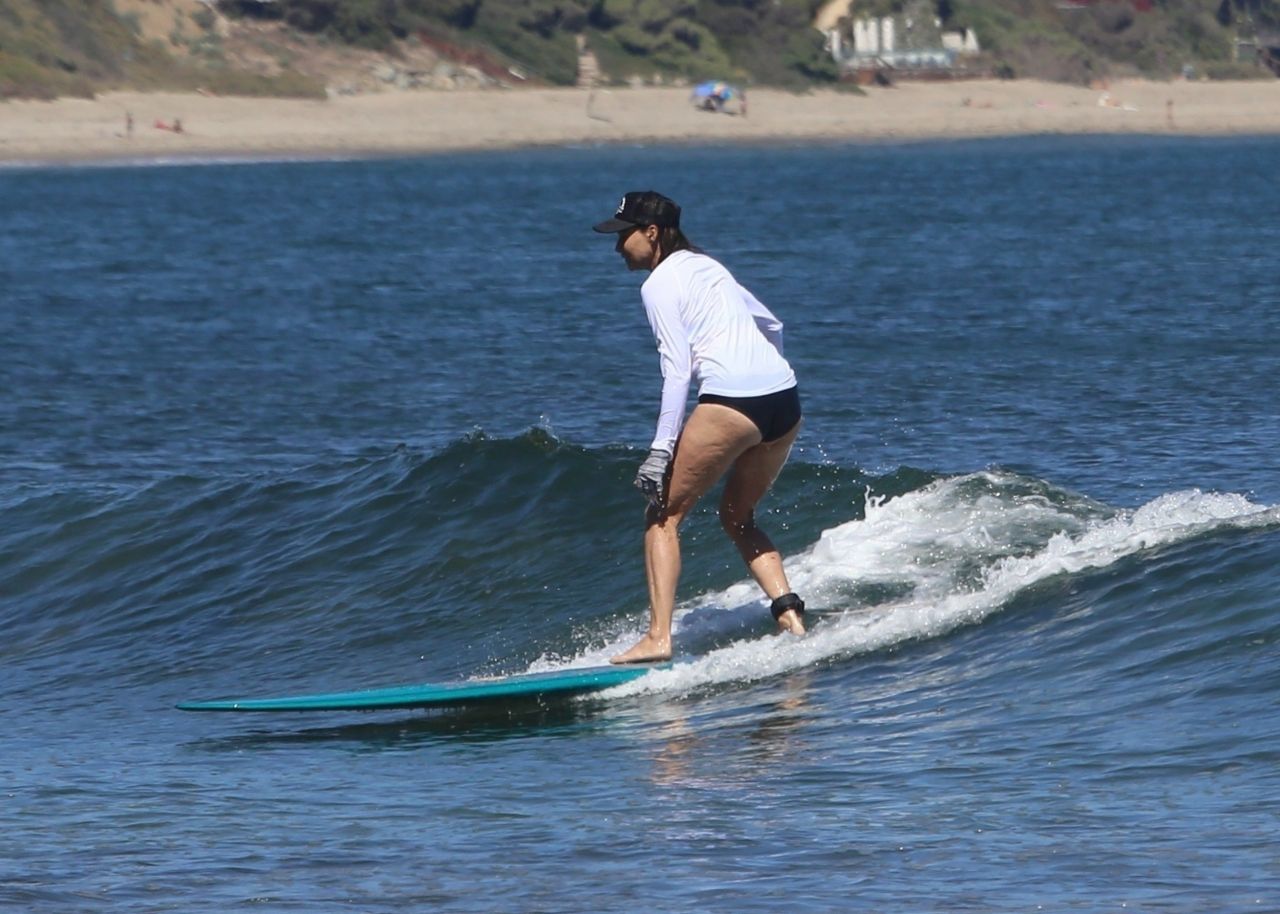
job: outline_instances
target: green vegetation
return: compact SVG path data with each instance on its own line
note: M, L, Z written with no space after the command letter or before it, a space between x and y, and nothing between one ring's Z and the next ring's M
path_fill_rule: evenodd
M58 3L38 3L33 0L0 0L0 97L23 96L50 98L60 95L89 96L96 85L123 80L127 69L142 70L154 64L146 49L139 46L127 24L97 3L86 0Z
M0 0L0 99L19 98L49 99L61 96L91 97L95 92L120 88L193 90L200 87L218 94L324 97L323 86L292 73L267 78L233 70L221 59L216 42L208 32L212 22L195 24L203 30L190 61L177 59L159 42L143 42L129 17L116 16L110 5L97 0Z
M939 10L948 28L975 28L988 55L1003 74L1079 83L1110 76L1173 77L1189 66L1200 74L1225 78L1270 75L1250 62L1235 64L1233 42L1238 32L1234 0L1156 0L1149 10L1136 9L1133 3L1109 1L1074 7L1045 0L942 0ZM1280 0L1245 0L1255 21L1280 20Z
M793 87L812 82L834 82L839 76L834 62L823 48L824 37L811 27L821 3L814 0L700 0L699 15L719 37L734 61L756 81Z
M279 17L295 27L366 47L389 48L395 40L417 33L441 38L454 46L483 49L547 83L570 84L576 73L576 40L584 39L612 79L722 78L793 87L835 82L839 74L811 24L821 0L285 0L265 6L252 0L228 0L244 12ZM1002 74L1082 83L1105 76L1139 75L1167 78L1190 66L1202 75L1266 75L1251 62L1235 63L1233 40L1239 34L1280 24L1280 0L1153 0L1100 0L1090 5L1073 5L1062 0L856 0L857 15L904 15L923 23L938 17L946 29L975 28L991 68Z
M229 15L278 21L303 32L318 34L355 47L394 52L395 42L414 35L431 38L433 44L443 43L452 50L478 55L506 66L515 66L549 83L573 82L577 64L575 36L586 27L589 4L583 0L283 0L265 5L254 0L223 0L219 7Z
M1210 78L1268 77L1268 73L1251 59L1235 62L1234 39L1251 38L1259 31L1280 35L1280 0L1011 0L857 0L858 16L897 16L925 23L937 16L945 30L973 29L979 37L989 66L1002 75L1040 78L1055 81L1087 83L1096 78L1137 75L1160 79L1181 74L1185 65Z
M516 66L537 79L554 84L572 84L577 72L577 39L584 36L607 74L620 81L631 76L692 79L729 78L800 87L813 82L834 82L837 76L834 64L822 48L822 37L810 26L821 0L287 0L265 5L249 0L229 0L222 7L233 13L278 19L304 31L321 33L357 46L389 49L395 40L419 33L458 47L489 51L497 61Z

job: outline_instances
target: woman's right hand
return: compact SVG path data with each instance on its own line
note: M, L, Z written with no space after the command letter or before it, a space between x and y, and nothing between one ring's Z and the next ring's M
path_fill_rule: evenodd
M672 457L671 452L661 449L653 448L638 470L634 484L656 508L665 502L666 494L666 473Z

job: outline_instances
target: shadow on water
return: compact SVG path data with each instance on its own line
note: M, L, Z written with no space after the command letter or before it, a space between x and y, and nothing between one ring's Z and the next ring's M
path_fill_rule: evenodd
M298 714L255 715L279 721L279 726L226 736L197 739L185 743L188 749L205 752L221 752L328 744L345 745L368 751L409 750L440 740L482 743L524 738L566 736L592 727L600 721L605 702L598 699L569 700L551 703L530 699L502 704L419 711L339 712L345 714L374 714L378 720L292 728L300 722Z
M186 741L185 748L198 752L233 752L330 745L371 752L411 750L438 742L491 743L524 739L541 739L580 736L604 729L638 729L663 735L670 726L680 731L695 719L715 730L745 714L759 724L762 733L774 725L790 726L797 712L805 708L811 685L809 675L793 673L774 682L761 697L761 683L722 683L694 689L675 698L670 692L609 699L589 695L550 701L546 697L442 709L363 712L341 712L341 722L312 727L302 715L285 713L253 714L255 724L267 717L266 725L224 736L212 736ZM202 714L204 718L233 716L242 724L246 715ZM372 719L354 720L354 715Z

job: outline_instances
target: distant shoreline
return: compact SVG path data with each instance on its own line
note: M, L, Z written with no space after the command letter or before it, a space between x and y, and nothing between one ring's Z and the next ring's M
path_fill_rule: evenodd
M825 90L801 96L767 88L749 91L747 118L694 110L686 89L534 89L406 92L334 98L326 101L208 96L192 93L107 93L93 100L15 101L0 103L0 164L33 164L352 158L570 145L827 141L909 141L1054 134L1174 135L1189 136L1280 134L1280 80L1238 82L1116 81L1104 90L1029 81L978 81L947 83L904 83L889 89L870 88L865 96Z

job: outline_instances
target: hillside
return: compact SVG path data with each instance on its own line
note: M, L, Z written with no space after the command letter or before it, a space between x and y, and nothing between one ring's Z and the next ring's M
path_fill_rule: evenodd
M1210 78L1271 78L1250 41L1261 37L1263 54L1267 44L1280 44L1280 0L1135 0L1123 2L1079 0L938 0L938 7L952 27L973 29L982 37L984 49L997 66L1012 75L1083 84L1097 79L1132 76L1165 79L1184 74Z
M0 98L87 95L114 88L201 90L216 94L305 96L501 84L568 85L577 79L584 50L604 82L680 83L709 77L793 88L834 83L840 75L814 23L820 12L827 24L849 36L853 18L893 16L906 23L932 21L937 29L972 29L981 38L984 68L1004 75L1080 83L1111 76L1168 78L1184 72L1214 78L1268 76L1255 60L1253 46L1280 43L1280 0L851 0L470 0L221 0L216 5L190 0L0 0Z
M223 55L217 28L218 17L198 0L118 0L114 4L93 0L0 0L0 97L51 98L61 96L88 96L113 88L202 90L224 94L323 97L325 82L285 68L269 75L248 70Z
M233 16L276 22L353 45L384 49L414 37L495 56L520 73L548 84L571 84L577 77L580 47L590 50L606 80L659 82L716 78L795 88L836 81L840 75L816 23L841 31L846 44L852 39L852 19L894 16L904 40L929 34L940 40L942 31L974 30L983 43L982 68L1006 74L1073 82L1128 75L1166 78L1194 70L1197 75L1236 77L1264 74L1248 46L1242 56L1236 40L1280 32L1280 0L271 0L224 0L220 6Z

